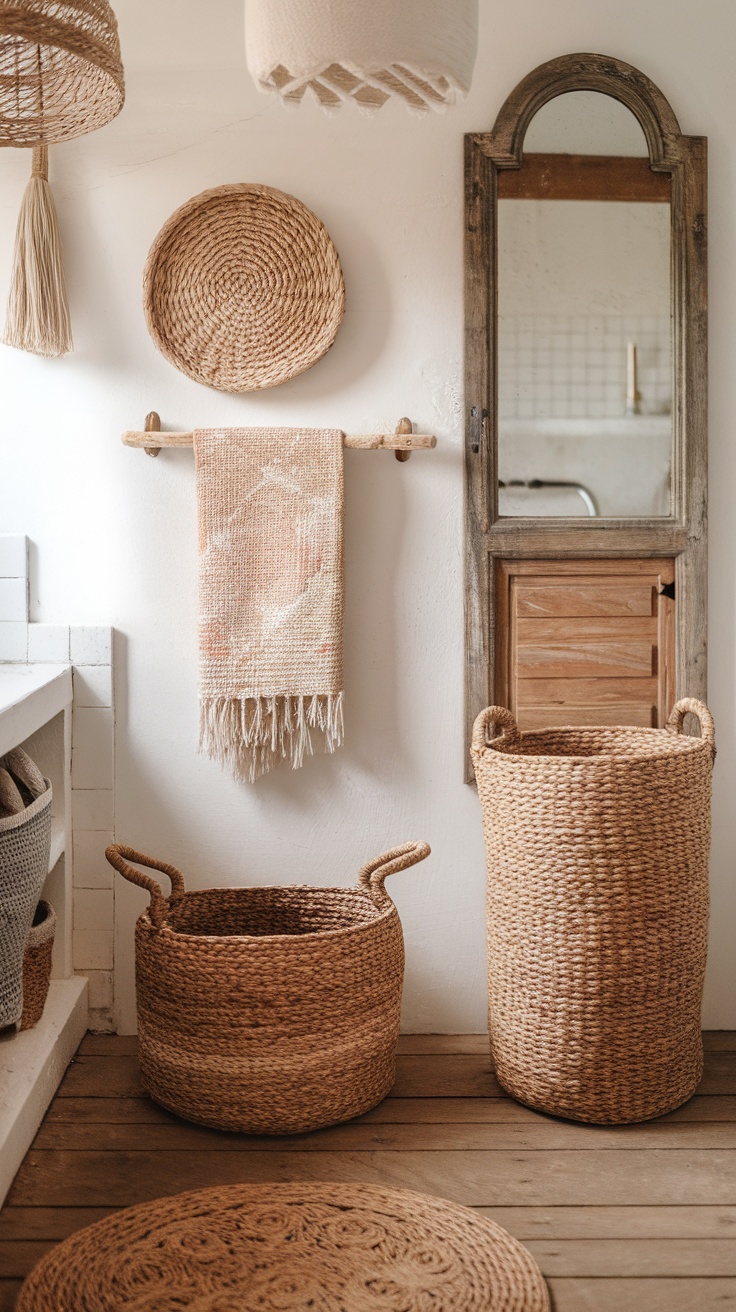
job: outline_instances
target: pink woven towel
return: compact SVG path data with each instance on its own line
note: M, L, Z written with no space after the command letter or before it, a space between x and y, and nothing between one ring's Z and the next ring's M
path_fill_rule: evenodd
M317 745L331 753L343 740L343 434L338 430L282 429L215 429L194 433L199 528L200 748L250 782L286 758L297 769Z

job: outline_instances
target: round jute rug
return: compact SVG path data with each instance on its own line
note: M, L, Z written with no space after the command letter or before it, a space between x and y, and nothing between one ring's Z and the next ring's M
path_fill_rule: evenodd
M22 1287L16 1312L170 1312L185 1308L190 1312L484 1312L549 1312L550 1304L545 1282L532 1256L499 1226L454 1203L417 1193L357 1184L301 1183L225 1186L176 1195L126 1209L76 1233L42 1259Z

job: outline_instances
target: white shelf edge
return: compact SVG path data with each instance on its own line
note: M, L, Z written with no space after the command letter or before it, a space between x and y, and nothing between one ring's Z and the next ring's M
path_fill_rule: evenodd
M0 1206L4 1200L73 1055L87 1030L87 978L76 976L68 979L52 980L47 1001L40 1022L33 1028L24 1032L10 1033L0 1036Z
M25 665L10 663L0 663L0 756L13 749L72 704L72 682L71 665Z
M66 845L66 840L65 821L63 816L53 816L51 824L51 837L50 854L48 868L48 874L52 872L65 851Z

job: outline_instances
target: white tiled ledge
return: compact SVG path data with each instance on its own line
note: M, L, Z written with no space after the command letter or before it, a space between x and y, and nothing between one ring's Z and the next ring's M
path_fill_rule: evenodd
M72 703L72 674L69 666L42 664L0 664L0 756L18 746Z

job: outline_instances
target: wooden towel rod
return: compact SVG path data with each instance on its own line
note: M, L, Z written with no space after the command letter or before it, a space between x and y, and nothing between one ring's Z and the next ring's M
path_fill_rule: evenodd
M401 418L394 434L362 435L343 435L345 448L368 450L394 450L397 460L406 461L414 450L433 449L436 445L436 436L413 433L411 419ZM157 457L161 448L187 447L193 445L193 432L160 432L160 416L155 412L149 412L145 422L145 431L131 430L122 434L122 442L130 447L143 448L148 455ZM155 443L151 438L151 434L156 434Z

